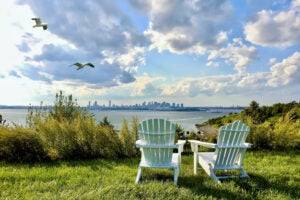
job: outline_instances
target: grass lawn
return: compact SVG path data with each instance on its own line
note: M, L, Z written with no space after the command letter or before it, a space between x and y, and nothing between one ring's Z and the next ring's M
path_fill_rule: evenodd
M184 155L182 159L182 168L180 172L177 187L173 183L173 171L170 169L144 169L141 184L134 183L138 168L139 158L131 159L107 160L100 159L85 161L77 161L35 164L11 164L0 162L0 199L101 199L182 199L186 200L195 199L268 199L272 200L279 199L300 199L300 151L281 152L261 151L257 152L253 151L247 151L244 163L244 167L251 178L249 179L239 179L223 180L221 185L217 184L200 169L198 175L193 175L193 159L192 155Z

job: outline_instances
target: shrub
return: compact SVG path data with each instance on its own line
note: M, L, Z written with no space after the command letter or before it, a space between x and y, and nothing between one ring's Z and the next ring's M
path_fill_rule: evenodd
M0 126L0 160L4 160L10 162L27 162L46 161L48 160L48 156L46 151L44 149L43 144L37 133L33 130L19 127L11 128Z
M300 148L300 120L298 120L294 122L288 121L280 123L277 123L274 128L274 135L272 139L271 144L273 149L280 149L278 150Z
M133 118L132 123L132 128L133 129L129 130L128 125L128 123L126 119L123 120L122 128L121 128L119 137L122 144L123 151L123 155L127 157L132 157L137 155L137 149L135 146L135 142L137 138L138 128L138 122L137 118Z
M104 124L96 124L95 120L91 114L86 110L82 109L72 100L72 96L64 97L61 91L60 94L56 96L56 101L53 109L44 109L42 106L33 113L33 109L29 109L27 120L29 127L37 131L42 141L52 160L61 159L84 159L101 157L114 158L119 156L122 154L121 149L121 144L118 136L106 118Z
M248 136L246 140L250 143L252 144L252 149L260 150L261 149L270 149L271 147L271 143L273 132L269 124L266 123L264 124L253 126L251 126L249 135Z

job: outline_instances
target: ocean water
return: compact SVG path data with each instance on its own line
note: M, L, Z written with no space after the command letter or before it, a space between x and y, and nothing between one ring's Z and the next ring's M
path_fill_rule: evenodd
M230 112L239 112L242 110L233 110L226 109L222 110L218 110L218 112L200 111L131 111L133 110L126 111L122 110L118 111L111 111L91 110L90 113L94 114L95 118L97 122L101 121L105 117L107 117L109 122L114 125L115 129L121 129L124 118L130 124L133 117L137 117L139 121L141 121L150 118L164 118L169 120L182 126L185 131L189 131L196 130L195 124L204 122L211 118L213 118L226 115ZM3 120L6 120L6 124L11 125L14 123L19 125L26 126L27 109L0 109L0 115L2 115Z

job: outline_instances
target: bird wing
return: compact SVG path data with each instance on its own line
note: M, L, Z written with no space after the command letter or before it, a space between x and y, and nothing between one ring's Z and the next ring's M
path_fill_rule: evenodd
M94 65L91 63L86 63L83 65L87 65L93 68L94 68Z
M43 24L43 29L46 30L48 26L47 24Z
M39 18L32 18L32 20L35 20L36 24L39 25L41 24L41 19Z
M81 69L86 66L88 65L89 66L94 68L94 65L91 63L86 63L82 64L82 63L77 62L73 64L70 66L74 65L78 67L77 70Z
M82 66L82 64L78 62L74 63L70 66L74 65L80 67Z
M84 67L84 65L78 62L77 62L75 63L74 63L71 65L70 66L74 65L77 66L77 70L78 70Z

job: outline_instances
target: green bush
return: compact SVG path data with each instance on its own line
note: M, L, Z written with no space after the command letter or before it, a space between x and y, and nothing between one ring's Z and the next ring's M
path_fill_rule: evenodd
M271 144L273 132L269 125L267 124L260 124L262 125L251 126L249 135L248 136L246 140L246 142L253 144L251 148L256 150L267 149L271 149Z
M29 127L37 131L48 153L52 160L61 159L73 160L76 159L84 159L104 157L109 158L114 158L123 155L119 138L113 127L109 125L107 118L104 124L96 124L96 121L92 115L86 110L80 108L73 100L71 95L65 98L61 91L60 94L56 96L56 101L53 109L44 109L42 106L34 112L33 109L29 109L27 120Z
M296 149L294 148L300 149L300 120L298 120L294 122L288 120L288 121L283 122L275 124L274 130L274 134L271 142L272 148L273 149L283 150L288 149ZM285 120L282 117L281 120Z
M133 117L132 121L131 130L129 129L127 120L125 118L123 121L122 127L119 135L122 146L122 152L125 157L134 157L138 155L138 150L135 146L136 138L137 140L138 128L138 119L135 117Z
M102 125L97 125L93 117L89 115L84 115L78 112L78 115L74 117L72 121L60 119L59 121L51 115L43 120L34 120L39 123L35 123L35 128L39 133L42 140L47 150L52 152L54 157L51 159L85 159L101 157L106 157L111 158L120 156L121 152L120 147L120 142L118 136L115 131L111 127Z
M47 161L48 157L47 153L44 149L43 144L38 134L33 130L19 127L11 128L0 126L0 160L11 162L28 162L43 161Z

